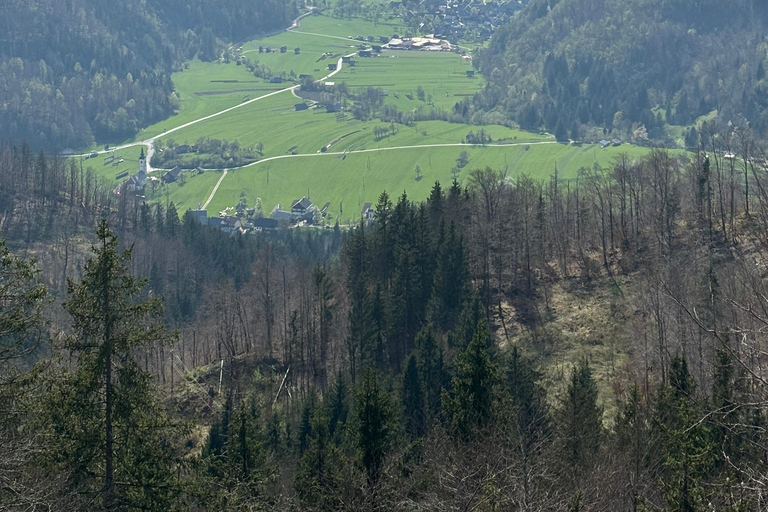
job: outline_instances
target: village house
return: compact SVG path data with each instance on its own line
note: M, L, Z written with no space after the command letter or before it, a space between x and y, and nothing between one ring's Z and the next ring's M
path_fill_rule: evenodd
M277 230L279 225L279 221L273 218L258 218L253 221L252 224L254 231L260 232L267 231L273 231Z
M362 218L366 224L370 223L374 219L375 215L375 211L372 206L372 202L366 202L363 207L361 213Z
M161 179L163 183L172 183L176 181L179 177L182 171L182 170L178 165L172 169L164 174Z
M311 214L310 207L312 206L312 202L305 197L300 198L302 199L292 201L291 212L294 217L298 219L302 219L307 218L308 214L311 220Z

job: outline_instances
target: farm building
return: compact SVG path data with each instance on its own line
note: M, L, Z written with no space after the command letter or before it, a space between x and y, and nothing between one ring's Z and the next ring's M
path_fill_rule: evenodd
M373 45L372 48L373 51L377 53L381 53L382 49L382 46L380 45Z
M361 216L366 223L370 223L374 219L375 211L372 206L372 203L368 202L365 203L361 212Z
M300 47L296 47L295 49L294 47L294 52L296 55L300 54Z
M282 83L283 81L284 80L280 77L272 77L271 79L270 77L269 83Z
M299 77L300 80L307 79L307 78L311 79L312 77L311 75L307 74L300 74Z
M371 50L360 50L357 54L361 57L371 57L372 55L372 54Z
M163 183L171 183L176 181L179 177L182 171L182 170L178 165L172 169L164 174L161 179Z
M328 113L332 113L341 112L341 104L335 103L337 104L330 104L326 105L326 110Z
M278 219L272 218L258 218L253 221L252 224L255 231L273 231L278 229L279 223Z
M307 104L305 103L298 103L294 105L295 111L301 111L306 110L309 108Z
M469 78L471 78L475 76L475 71L473 70L467 70L466 72L466 76Z
M286 53L287 51L287 47L288 46L284 45L280 47L280 53Z
M335 63L332 63L328 64L328 70L332 71L336 71L337 69L337 64Z
M303 197L300 199L292 202L291 211L295 216L301 216L307 213L309 209L312 205L311 201L305 197Z

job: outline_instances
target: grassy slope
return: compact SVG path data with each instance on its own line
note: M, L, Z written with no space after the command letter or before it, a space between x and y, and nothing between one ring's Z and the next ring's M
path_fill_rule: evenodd
M266 212L279 202L290 206L290 201L308 194L313 201L321 205L328 201L332 203L329 211L333 220L338 216L342 224L358 218L363 203L376 201L381 191L386 190L393 196L398 196L405 190L411 199L424 200L436 180L447 186L453 178L450 171L461 150L467 150L470 156L469 163L462 171L458 179L463 182L471 169L481 167L506 168L512 178L524 173L542 180L550 176L556 164L562 177L574 177L580 166L590 166L596 161L601 165L609 165L621 151L637 157L644 149L628 147L600 149L593 145L578 147L556 144L538 145L511 147L489 146L436 148L362 152L353 152L342 159L337 155L325 154L269 161L228 173L208 208L209 212L216 212L237 203L241 192L245 192L251 202L260 196ZM414 169L417 164L421 167L422 178L417 181Z
M349 154L345 159L332 155L304 156L260 163L228 174L208 208L211 214L236 203L242 190L253 200L260 196L266 210L307 194L320 204L330 200L332 216L340 215L343 222L356 218L364 202L375 201L383 189L396 196L406 190L414 200L424 199L435 180L449 184L455 160L462 149L470 152L470 162L460 176L461 181L472 167L507 168L512 176L524 173L544 179L557 167L563 177L573 177L581 166L608 165L620 151L637 157L646 150L630 146L602 150L589 144L581 147L552 144L525 147L471 147L425 148ZM415 145L460 143L469 131L477 132L481 127L434 121L416 123L413 127L398 126L396 133L378 140L373 137L373 126L388 126L378 121L359 122L346 115L343 120L321 111L294 112L293 105L300 100L287 91L176 132L162 139L172 138L178 143L192 143L205 136L239 141L245 148L264 143L264 158L286 155L293 146L299 154L316 155L321 147L338 139L331 152ZM376 58L358 58L356 67L347 66L332 79L355 88L375 85L390 91L386 101L403 110L434 108L417 99L408 100L405 95L421 85L434 102L434 107L445 110L484 87L483 77L468 79L465 72L471 65L453 53L387 52ZM317 61L325 51L338 55L352 52L359 43L346 36L387 36L404 31L397 22L375 24L360 20L341 20L324 16L311 16L303 20L298 32L285 32L243 44L245 55L278 71L324 75L329 59ZM145 139L171 128L275 90L286 88L286 84L268 84L237 64L191 62L173 77L182 105L180 113L143 131L137 139ZM185 210L205 201L221 174L212 171L156 192L152 199L176 201ZM501 139L509 143L552 141L549 137L494 125L483 127L495 141ZM137 155L131 149L120 151L126 162L117 168L94 159L93 168L108 180L125 167L135 170ZM257 53L259 45L275 48L288 45L288 53ZM416 182L414 168L418 163L424 177ZM213 91L225 94L199 95L194 93ZM302 49L298 56L292 52L296 46ZM250 93L241 89L262 89Z

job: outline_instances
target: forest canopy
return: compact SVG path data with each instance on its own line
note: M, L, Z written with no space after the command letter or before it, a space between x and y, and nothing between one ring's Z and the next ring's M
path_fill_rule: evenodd
M276 0L225 0L221 1L133 0L111 3L83 0L63 2L52 0L9 0L0 7L3 34L0 43L0 140L25 141L34 147L48 150L84 147L100 141L131 137L142 127L170 115L178 105L170 74L182 61L197 56L204 60L217 59L220 40L235 41L285 26L295 13L293 5Z
M768 128L768 83L765 76L767 4L753 0L723 2L712 0L533 0L518 15L495 33L487 50L482 51L476 63L489 82L482 98L485 108L497 108L526 129L544 129L579 139L585 128L596 126L626 134L644 124L651 139L664 140L664 124L691 126L701 116L716 110L722 119L738 124L746 120L761 132Z

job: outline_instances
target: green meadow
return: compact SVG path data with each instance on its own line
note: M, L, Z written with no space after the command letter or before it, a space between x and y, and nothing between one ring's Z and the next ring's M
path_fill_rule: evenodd
M234 63L190 61L172 77L181 106L177 114L146 129L136 137L137 141L157 136L165 143L172 138L179 144L194 144L201 136L236 141L243 147L263 147L262 160L240 169L230 170L207 207L210 215L237 203L243 191L252 205L259 196L267 214L278 202L287 207L291 201L306 195L321 206L330 201L330 217L345 223L357 219L364 202L375 202L383 189L398 197L405 190L414 201L424 199L436 180L448 186L460 151L469 152L469 163L460 171L459 180L463 182L471 169L488 166L506 170L511 178L524 174L540 179L548 178L556 167L563 178L574 177L580 167L608 166L620 152L637 158L648 150L627 145L602 149L595 145L572 146L555 143L550 135L525 132L498 125L476 126L429 120L393 128L379 121L358 121L349 114L329 114L323 109L296 111L294 105L302 101L289 90L243 105L246 101L290 87L291 83L273 84L254 76L245 66ZM371 86L387 90L385 101L404 111L437 109L450 110L456 102L471 97L485 85L482 76L468 77L466 71L472 69L471 62L451 52L387 51L369 58L354 57L355 66L346 65L330 81L345 82L353 90ZM377 38L405 32L398 19L378 23L313 15L303 19L299 28L244 43L241 51L251 60L269 67L273 73L309 74L319 78L328 74L327 65L358 49L357 36ZM148 199L165 202L174 200L182 211L206 203L223 171L207 171L201 175L187 173L185 181L147 191ZM125 167L135 172L139 148L133 147L118 152L126 161L118 167L102 164L103 156L88 162L100 176L110 180ZM486 146L459 146L471 132L482 130L494 141ZM242 107L178 130L181 125L238 105ZM385 135L374 136L374 127L385 129ZM419 86L424 90L424 101L417 98ZM274 49L260 54L258 47Z
M483 88L484 82L480 76L468 78L466 72L473 69L470 61L462 59L458 54L446 52L390 51L386 51L369 58L355 58L355 67L346 66L332 79L337 83L344 81L351 89L373 87L384 89L388 94L384 102L397 106L401 110L406 111L421 107L425 110L436 108L450 110L455 103L471 97ZM426 101L420 101L417 96L417 90L421 86L424 91Z
M330 201L330 218L345 223L356 220L365 202L375 202L382 191L386 190L392 196L399 196L405 191L412 200L422 200L427 197L436 180L448 188L453 178L451 171L461 151L469 152L469 163L459 172L458 180L464 183L471 169L489 167L506 170L511 180L524 174L537 179L547 179L557 167L560 177L574 178L580 167L590 167L596 163L602 166L610 166L619 154L626 153L631 157L642 156L646 149L628 146L600 149L599 145L574 146L555 143L523 144L516 146L493 145L398 149L369 149L344 155L330 154L316 154L274 159L229 172L222 182L208 209L210 215L238 202L241 192L245 193L251 205L259 197L267 214L278 203L289 208L291 201L308 195L312 201L321 206ZM417 164L422 172L418 179L415 171Z

